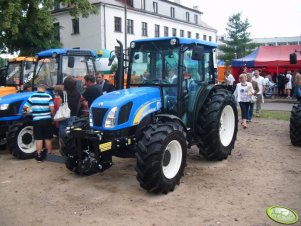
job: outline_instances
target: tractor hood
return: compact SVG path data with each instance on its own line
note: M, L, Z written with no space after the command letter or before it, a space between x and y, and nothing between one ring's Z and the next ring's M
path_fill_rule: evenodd
M156 87L140 87L138 88L133 88L121 90L116 91L105 94L97 98L92 104L90 110L90 125L93 129L100 130L117 130L127 128L139 124L142 119L146 116L161 109L162 104L161 102L160 89Z
M1 97L0 98L0 121L5 121L16 120L22 118L22 110L23 106L29 97L30 97L33 92L23 92L25 93L20 93L12 94Z
M17 93L8 95L1 97L0 98L0 104L8 104L19 101L23 100L27 100L34 92L24 92L22 93Z

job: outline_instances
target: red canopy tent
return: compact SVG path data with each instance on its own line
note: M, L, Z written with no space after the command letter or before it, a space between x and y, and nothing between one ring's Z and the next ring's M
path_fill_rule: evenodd
M301 45L282 45L280 46L260 46L250 54L242 58L233 60L231 65L232 67L232 71L233 75L237 78L237 77L245 68L260 69L265 73L269 72L271 74L278 73L284 73L288 70L294 71L301 70L301 55L300 53L301 49ZM290 64L289 58L290 54L295 52L296 50L300 52L297 55L297 64Z

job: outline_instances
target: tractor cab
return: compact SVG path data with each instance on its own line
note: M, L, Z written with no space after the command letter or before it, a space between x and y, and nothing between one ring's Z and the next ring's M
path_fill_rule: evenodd
M194 120L187 120L192 116L196 106L195 105L198 95L206 89L208 84L214 84L214 52L217 46L215 43L192 39L178 38L158 38L154 39L144 39L131 42L131 49L129 59L128 82L128 87L147 87L151 86L160 87L162 100L162 112L168 114L177 115L187 125L192 125Z
M3 72L3 78L1 84L2 85L0 89L0 96L2 96L15 93L19 91L20 92L24 91L24 86L26 86L31 83L32 77L33 79L33 73L34 69L35 59L34 57L27 57L22 56L14 58L10 58L9 57L7 66Z
M78 49L51 49L37 53L37 62L35 70L34 85L34 89L37 84L43 83L50 87L57 84L62 84L66 77L71 76L78 80L78 88L81 93L83 90L83 84L84 76L88 74L94 74L96 70L95 61L97 55L94 51L90 50Z

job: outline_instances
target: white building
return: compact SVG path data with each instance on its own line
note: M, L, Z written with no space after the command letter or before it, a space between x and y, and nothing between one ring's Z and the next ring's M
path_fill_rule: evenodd
M124 44L124 47L128 47L131 41L137 39L170 36L174 36L194 38L209 41L216 42L217 30L208 25L202 21L202 13L196 7L190 8L183 6L177 1L173 2L164 0L90 0L99 10L99 15L91 15L87 18L82 18L76 19L71 17L68 12L68 7L57 6L52 13L57 22L56 26L61 27L59 38L64 48L79 48L98 49L102 48L112 50L117 46L116 38ZM126 5L123 3L127 1Z

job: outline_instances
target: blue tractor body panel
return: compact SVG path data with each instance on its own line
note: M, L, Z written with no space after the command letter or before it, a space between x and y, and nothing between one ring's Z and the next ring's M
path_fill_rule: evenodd
M148 115L161 109L162 105L160 93L160 89L156 87L141 87L137 88L134 88L119 90L105 94L97 98L92 104L90 110L91 114L90 123L92 119L92 129L97 130L106 131L104 130L113 131L118 130L134 126L139 124L144 117ZM113 107L117 107L116 121L116 125L111 128L105 128L105 121L111 109L115 108ZM100 112L96 109L103 109L102 115L97 114Z
M11 94L0 98L0 105L7 104L9 104L9 108L6 110L0 110L0 121L5 121L16 120L22 118L22 111L23 107L27 100L34 92L24 92L22 93Z

